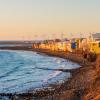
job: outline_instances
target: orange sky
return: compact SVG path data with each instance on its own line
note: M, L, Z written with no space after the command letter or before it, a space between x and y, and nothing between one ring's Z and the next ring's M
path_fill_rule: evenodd
M70 33L76 34L78 33L82 33L99 32L100 30L100 1L96 0L77 0L77 2L74 0L4 0L0 1L0 40L12 40L33 39L40 38L38 39L49 38L53 38L61 36L62 33L69 37L71 36Z

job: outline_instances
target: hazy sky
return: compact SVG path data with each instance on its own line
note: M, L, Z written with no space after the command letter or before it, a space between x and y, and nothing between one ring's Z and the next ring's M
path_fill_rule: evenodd
M37 38L43 37L41 38L56 37L58 34L58 36L62 33L66 34L66 37L69 32L69 35L67 36L70 36L70 33L79 33L79 32L83 33L96 32L100 32L100 0L0 0L0 40L4 40L25 39L34 39L34 37L39 37Z

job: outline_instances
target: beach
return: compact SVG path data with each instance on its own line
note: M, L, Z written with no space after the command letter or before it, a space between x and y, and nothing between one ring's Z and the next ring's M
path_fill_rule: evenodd
M31 47L25 46L17 46L15 47L0 47L0 49L15 50L20 50L33 51L44 54L51 56L60 57L60 58L69 59L69 60L77 63L80 64L81 67L76 69L70 70L69 70L72 76L68 79L62 84L52 84L49 86L53 88L50 89L46 88L47 89L42 89L38 90L34 93L33 89L32 91L31 89L28 93L20 94L7 94L5 95L10 95L11 98L13 98L17 97L18 99L19 100L23 100L24 97L24 100L28 100L27 99L31 100L32 98L40 100L92 100L99 100L100 98L100 90L99 86L100 80L99 68L100 64L99 62L100 58L99 54L96 62L89 62L83 58L83 56L79 53L74 53L60 52L62 51L57 52L43 49L32 49ZM0 95L4 95L6 94L2 94Z

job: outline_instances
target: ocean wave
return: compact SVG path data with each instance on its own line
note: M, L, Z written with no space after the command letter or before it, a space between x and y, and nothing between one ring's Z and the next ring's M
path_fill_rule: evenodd
M47 70L43 70L45 68L54 69L59 69L61 68L66 69L70 67L71 69L72 67L72 62L68 62L65 60L60 58L52 57L47 56L38 54L36 52L28 51L20 51L4 50L0 50L0 93L5 92L9 93L14 92L18 92L30 89L31 88L39 87L43 86L48 83L51 83L56 82L65 78L65 77L69 77L71 76L67 73L61 72L62 71ZM73 68L77 67L74 63ZM43 69L38 69L39 67L43 68Z

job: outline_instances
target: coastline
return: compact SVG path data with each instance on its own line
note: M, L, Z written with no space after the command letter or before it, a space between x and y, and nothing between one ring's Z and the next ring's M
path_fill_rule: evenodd
M67 80L62 84L58 85L54 84L56 85L52 85L50 86L55 88L50 90L52 91L50 91L47 89L45 89L41 91L40 90L38 91L34 94L33 91L29 91L29 94L21 94L23 95L19 94L18 97L19 95L19 100L24 97L27 98L32 98L34 96L39 99L46 100L52 100L50 99L55 100L89 100L87 99L91 97L94 98L96 97L96 95L91 95L87 96L90 92L91 91L92 93L92 88L94 88L94 84L96 84L96 78L97 80L99 76L96 68L96 62L92 63L88 62L87 61L83 59L82 55L78 54L62 52L52 52L48 50L38 49L33 49L29 47L24 47L20 46L22 47L0 47L0 49L15 50L21 50L34 51L36 52L45 54L49 56L53 56L60 57L65 59L69 59L69 60L77 63L81 65L82 67L72 70L71 71L72 77ZM94 100L96 99L92 99Z
M58 51L53 51L42 49L33 49L32 47L26 46L16 46L14 47L0 47L1 50L19 50L32 51L36 51L34 52L45 54L49 56L53 56L62 58L67 59L71 61L79 64L83 66L85 65L83 64L87 65L85 64L90 64L90 63L84 60L82 56L74 53L62 52L63 51L56 52Z

